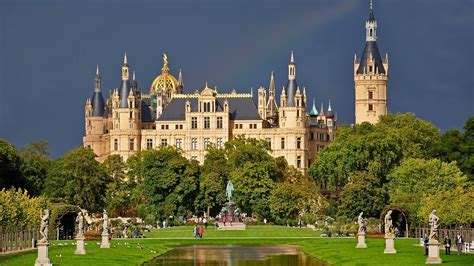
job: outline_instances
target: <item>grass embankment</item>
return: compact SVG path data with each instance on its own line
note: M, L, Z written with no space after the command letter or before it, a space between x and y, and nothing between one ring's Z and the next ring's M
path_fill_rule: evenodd
M319 232L306 229L289 228L277 226L253 226L244 231L216 231L210 228L205 233L203 239L193 239L192 234L192 227L179 227L157 230L147 233L148 239L137 239L111 240L111 249L100 249L97 241L87 241L86 251L88 255L74 255L75 246L71 245L73 241L52 241L49 258L54 265L138 265L153 258L176 245L189 245L193 244L214 245L248 245L295 244L300 246L301 250L312 256L335 265L425 265L425 258L422 254L422 248L417 245L418 240L412 239L395 239L395 246L398 252L397 254L383 254L384 246L384 239L367 239L368 249L355 249L357 240L353 238L317 238ZM36 251L0 257L0 265L33 265L36 258ZM474 255L458 255L445 256L444 251L440 254L444 264L453 265L474 265Z

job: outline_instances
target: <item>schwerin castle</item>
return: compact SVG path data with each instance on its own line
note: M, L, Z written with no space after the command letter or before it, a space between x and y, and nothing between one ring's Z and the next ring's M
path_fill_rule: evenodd
M255 103L253 93L237 93L235 90L223 93L206 85L201 90L192 91L185 89L181 69L177 80L171 73L167 56L163 57L163 65L160 75L154 79L148 93L138 88L134 73L130 80L130 67L125 54L121 71L121 86L110 91L109 98L105 101L101 89L101 78L97 67L93 97L85 102L85 135L83 139L84 146L91 147L98 156L98 161L103 161L108 155L119 154L125 160L138 151L172 145L181 149L186 158L204 162L207 146L212 144L222 148L224 143L240 136L264 140L269 143L272 155L276 157L283 156L287 162L305 173L320 150L334 139L334 135L338 128L338 120L330 104L325 111L322 104L318 111L313 100L312 104L308 101L305 88L298 85L296 65L292 51L288 68L288 79L277 100L277 91L272 72L268 88L259 87ZM355 122L360 123L365 121L376 123L380 115L387 114L388 55L382 58L377 47L377 25L371 3L369 16L365 24L366 34L366 43L361 58L354 58L355 105Z

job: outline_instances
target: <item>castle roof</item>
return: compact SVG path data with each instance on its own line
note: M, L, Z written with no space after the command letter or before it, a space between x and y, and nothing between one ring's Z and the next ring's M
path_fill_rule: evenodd
M227 100L229 105L229 112L231 120L262 120L258 112L256 105L251 97L237 97L233 98L216 97L216 112L222 112L225 100ZM198 98L196 97L189 98L181 97L173 97L169 104L166 107L161 115L156 121L175 121L173 120L184 121L185 119L185 111L186 101L189 101L191 105L191 112L198 112Z
M92 104L92 116L97 117L102 117L104 114L104 110L105 104L104 99L101 92L99 91L97 91L93 93L91 104Z
M371 54L372 54L373 59L375 62L375 68L378 69L378 73L381 74L385 74L385 70L382 61L383 63L382 58L379 52L379 50L376 41L367 41L361 58L359 67L357 71L357 74L364 74L364 68L366 72L367 70L367 61Z
M292 107L295 106L295 96L298 85L296 79L291 79L293 80L288 80L288 81L285 87L287 100L286 106Z
M121 86L119 90L120 102L119 108L127 108L128 106L128 97L130 90L130 82L127 80L123 80Z

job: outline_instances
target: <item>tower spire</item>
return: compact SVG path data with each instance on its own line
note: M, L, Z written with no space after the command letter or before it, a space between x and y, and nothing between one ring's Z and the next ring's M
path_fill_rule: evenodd
M318 115L319 114L315 106L315 100L313 97L312 102L312 107L310 112L310 116L314 117Z
M329 101L328 112L332 112L331 101L330 99Z
M291 52L290 63L294 63L295 62L294 58L294 54L292 49Z
M182 71L180 67L179 71L178 84L178 86L184 87L183 77L182 75Z
M94 91L96 92L100 92L101 90L101 78L99 74L99 67L97 64L96 73L94 85Z
M370 0L370 10L369 17L368 21L375 21L375 19L373 9L373 0Z
M128 61L126 52L125 52L123 61L123 65L128 65Z

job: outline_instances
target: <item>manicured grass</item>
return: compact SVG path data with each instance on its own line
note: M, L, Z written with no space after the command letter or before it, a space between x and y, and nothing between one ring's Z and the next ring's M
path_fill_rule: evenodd
M353 238L316 238L320 233L306 229L290 228L278 226L263 226L247 227L247 231L216 231L210 228L206 231L203 239L193 239L192 234L192 226L153 230L147 236L154 239L137 239L111 240L111 249L100 249L97 241L87 241L87 255L74 255L75 246L71 245L73 241L53 241L50 250L50 260L55 265L138 265L145 262L177 245L192 245L196 244L209 245L257 245L290 244L299 245L301 250L310 255L334 265L424 265L426 258L421 247L417 245L418 239L395 239L395 247L399 253L395 254L383 254L384 246L384 239L367 239L368 249L355 249L357 240ZM33 265L36 258L36 251L14 255L0 257L0 265ZM460 256L455 255L445 256L442 250L440 254L444 264L451 265L474 265L474 255L464 254Z

